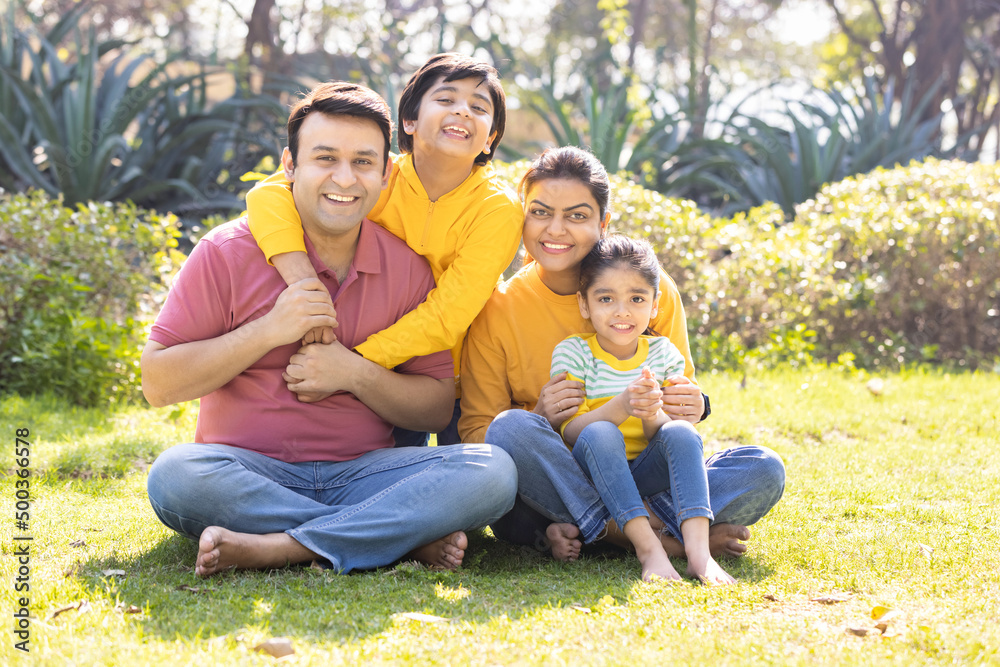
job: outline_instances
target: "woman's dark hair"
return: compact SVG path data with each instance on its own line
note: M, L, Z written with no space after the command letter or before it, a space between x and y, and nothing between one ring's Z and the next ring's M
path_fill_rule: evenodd
M621 234L612 234L599 240L581 262L580 269L580 293L586 298L587 291L591 288L599 275L607 269L625 268L639 273L653 290L654 300L658 297L660 277L660 268L659 261L651 244L644 240L631 238ZM649 326L643 334L657 336L661 335Z
M399 104L399 123L401 127L404 121L417 121L420 106L424 96L441 77L444 82L449 82L472 78L477 79L484 83L491 97L493 108L493 116L491 133L497 133L491 144L489 153L480 153L473 162L477 165L485 165L494 157L505 131L506 115L506 98L496 69L487 63L458 53L443 53L431 57L410 79L402 92ZM405 132L400 131L398 138L399 147L402 153L413 153L413 137Z
M568 146L547 149L537 157L520 181L518 192L522 199L527 196L527 192L539 182L551 179L563 179L579 181L589 189L599 207L599 217L602 222L608 209L610 194L610 183L606 169L594 155L580 148Z

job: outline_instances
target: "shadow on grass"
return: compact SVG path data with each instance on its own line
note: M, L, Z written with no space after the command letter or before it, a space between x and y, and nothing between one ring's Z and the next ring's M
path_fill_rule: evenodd
M485 624L502 617L514 620L548 609L571 606L593 607L610 594L618 605L627 603L640 573L635 557L613 548L596 549L575 563L560 563L530 548L513 546L481 533L471 535L466 567L456 572L430 571L410 563L343 576L302 566L279 570L230 572L203 581L192 574L197 544L174 534L135 558L99 558L83 563L76 576L84 583L92 600L99 597L144 609L135 619L144 633L168 640L240 635L242 631L258 629L273 636L285 635L316 641L347 642L383 632L394 624L393 614L419 612L474 624ZM770 569L750 559L725 562L724 567L742 581L753 582L769 577ZM660 583L664 598L683 590ZM104 570L125 570L125 577L101 574Z

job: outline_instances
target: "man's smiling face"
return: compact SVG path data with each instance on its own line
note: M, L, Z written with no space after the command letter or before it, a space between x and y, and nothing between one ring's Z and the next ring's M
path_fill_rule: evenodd
M321 113L311 113L303 120L299 133L298 154L294 162L288 149L283 153L282 160L287 178L293 184L292 193L305 232L327 236L339 236L353 231L373 208L388 180L389 175L383 155L384 137L378 125L371 120L342 115L334 116Z

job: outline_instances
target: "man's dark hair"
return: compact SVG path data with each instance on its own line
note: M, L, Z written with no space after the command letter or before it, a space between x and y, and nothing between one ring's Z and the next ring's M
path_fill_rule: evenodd
M292 159L292 164L296 163L299 144L299 132L303 121L310 113L317 112L332 116L346 116L371 120L377 124L384 137L383 166L388 162L392 131L392 122L390 108L383 98L369 88L358 84L340 81L333 81L318 85L293 106L287 124L288 146Z
M493 106L493 121L491 131L497 133L491 144L489 153L479 153L474 162L478 165L484 165L492 159L504 134L506 119L506 101L497 70L487 63L456 53L444 53L433 56L410 78L401 96L399 106L399 124L417 119L421 102L427 91L442 77L444 82L449 82L472 78L486 84ZM413 137L405 132L400 132L398 138L400 150L405 153L411 153L413 149Z

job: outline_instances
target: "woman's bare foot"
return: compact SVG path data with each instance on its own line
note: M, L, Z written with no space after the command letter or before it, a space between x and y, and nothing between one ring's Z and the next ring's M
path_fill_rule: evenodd
M751 533L747 527L735 524L721 523L712 525L709 529L709 547L711 556L715 558L726 557L738 557L745 554L748 547L743 543L750 539ZM649 504L644 503L650 515L649 520L651 528L660 536L660 540L667 554L673 557L687 557L682 543L670 534L664 533L665 525L653 512Z
M736 583L735 579L721 568L711 556L701 562L697 559L689 559L686 571L687 575L698 579L703 583L707 585L727 585Z
M550 544L553 558L560 561L568 562L578 560L583 543L578 539L580 532L577 526L567 523L552 523L546 529L546 536Z
M204 578L228 569L260 569L284 567L290 564L305 562L318 558L317 554L304 546L285 533L276 533L260 535L234 532L218 526L210 526L203 531L199 540L199 552L196 560L195 573Z
M712 558L727 557L739 557L745 554L748 548L745 542L751 538L751 532L747 527L735 524L721 523L712 525L709 530L709 547Z
M421 562L431 567L453 570L461 566L465 550L468 546L468 539L464 532L456 531L442 538L411 551L408 556Z

